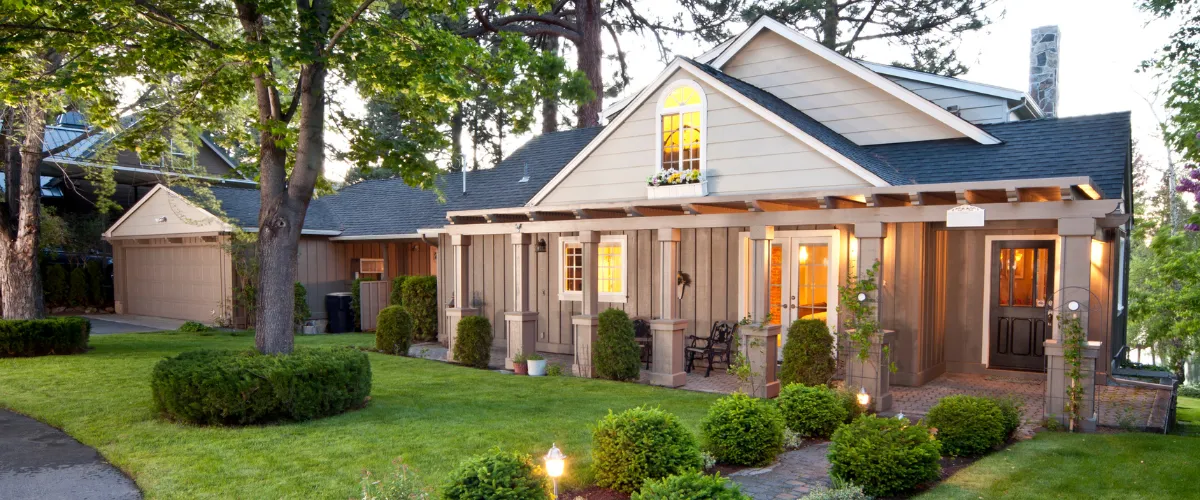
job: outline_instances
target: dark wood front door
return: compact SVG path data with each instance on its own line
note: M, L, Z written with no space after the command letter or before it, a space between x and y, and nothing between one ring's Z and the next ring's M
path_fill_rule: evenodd
M1047 320L1054 290L1054 241L999 241L993 243L991 268L989 358L989 368L1035 371L1044 371L1044 357L1043 342L1052 335L1052 326Z

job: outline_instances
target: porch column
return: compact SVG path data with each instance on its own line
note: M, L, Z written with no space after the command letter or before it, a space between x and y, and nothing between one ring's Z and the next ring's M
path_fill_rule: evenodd
M537 313L530 310L529 261L528 251L531 238L530 234L511 234L513 259L511 264L513 268L513 300L514 310L505 313L508 335L505 363L506 369L513 369L513 358L517 353L530 354L536 352L536 337Z
M1089 307L1092 303L1090 289L1091 269L1091 246L1096 227L1095 220L1090 218L1064 218L1058 220L1058 231L1060 238L1061 283L1055 285L1060 291L1054 299L1054 338L1044 341L1047 370L1046 394L1044 408L1044 417L1057 420L1062 425L1069 426L1069 390L1074 382L1068 375L1069 367L1064 356L1065 347L1059 322L1060 318L1078 317L1086 339L1089 322ZM1081 353L1080 380L1083 392L1080 398L1079 417L1079 428L1084 431L1094 431L1097 424L1094 405L1095 369L1098 355L1103 343L1098 341L1086 341ZM1078 304L1077 310L1071 310L1070 305L1073 301Z
M677 277L679 270L678 248L680 239L680 229L664 228L657 231L657 237L660 247L660 287L661 293L658 298L661 314L659 318L650 322L653 337L652 367L650 377L650 384L671 387L680 387L686 384L686 374L684 370L684 334L688 320L679 318L679 305L675 295Z
M574 362L572 369L574 376L591 378L595 375L592 359L592 346L596 338L598 326L598 249L600 234L594 231L580 231L578 239L582 248L582 295L581 314L572 317L572 324L574 328Z
M893 399L890 390L890 359L885 353L890 352L895 336L894 332L881 329L879 334L872 340L867 360L863 361L858 358L858 352L847 342L842 342L840 348L848 350L844 355L847 361L845 380L847 389L856 392L863 389L870 396L871 406L877 413L889 410L892 405ZM884 232L884 225L880 222L855 223L854 235L858 240L858 260L856 268L859 280L866 280L869 272L877 261L881 261ZM876 291L868 293L866 301L874 304L873 320L878 322L880 318L880 275L875 275L874 279L876 286Z
M770 324L770 274L771 242L774 238L774 226L754 226L750 228L751 254L749 261L751 267L750 274L751 281L749 286L751 323L739 327L738 347L750 367L751 375L750 387L746 388L753 397L772 398L779 394L780 384L777 374L778 351L780 326Z
M470 307L469 276L469 251L471 240L469 235L453 234L451 238L454 273L452 289L453 293L454 306L446 309L447 323L447 361L453 361L453 352L459 321L464 317L478 315L478 310Z

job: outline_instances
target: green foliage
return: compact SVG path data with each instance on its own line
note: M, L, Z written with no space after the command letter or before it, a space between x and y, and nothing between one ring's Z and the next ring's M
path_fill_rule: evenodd
M1200 398L1200 386L1184 385L1179 387L1178 391L1178 395L1183 397L1196 398Z
M88 276L86 272L83 268L77 267L70 271L70 281L68 302L73 306L79 307L86 306L89 302Z
M699 470L702 462L699 449L694 437L676 416L657 408L636 407L615 415L611 412L597 423L592 435L592 456L597 485L627 493L635 491L649 479L659 479L686 472Z
M910 424L906 419L884 418L866 415L838 429L832 437L828 457L832 466L829 474L839 480L862 487L867 494L874 496L894 496L910 491L919 485L939 478L941 450L940 443L932 436L929 428L922 424Z
M203 425L246 425L280 421L305 421L341 413L364 404L371 389L371 368L367 355L355 349L339 348L298 349L287 355L265 355L250 351L193 350L157 362L151 376L151 390L155 409L169 419Z
M613 380L636 380L640 374L640 348L636 342L633 324L625 311L617 309L608 309L599 314L597 338L592 348L592 361L597 378Z
M1012 438L1015 432L1020 428L1023 418L1022 411L1024 406L1024 402L1015 396L1005 396L991 399L1000 408L1001 418L1004 428L1004 436L1005 440Z
M865 494L861 487L852 485L831 488L818 487L802 498L805 500L869 500L872 498Z
M66 268L60 264L53 264L48 267L46 275L45 292L45 299L48 304L54 306L60 306L67 303L69 292L69 287Z
M735 393L718 400L711 406L708 413L701 423L701 434L704 448L715 456L718 461L725 464L754 466L770 464L783 449L784 417L773 402L748 396L742 393Z
M187 321L178 328L178 332L193 333L211 332L214 329L202 323L195 321Z
M833 338L826 323L820 320L799 320L793 322L789 328L786 342L783 349L783 361L779 379L784 386L795 383L812 386L819 385L827 385L832 379L836 370L836 363L833 357Z
M437 291L437 276L411 276L402 284L402 303L413 320L413 338L420 341L431 341L437 339L438 314Z
M24 357L54 354L63 355L83 352L87 350L90 331L90 323L87 319L78 317L52 317L54 318L31 320L0 320L0 357Z
M561 365L555 364L548 364L546 368L546 376L551 377L556 377L564 375L564 369Z
M742 493L738 485L720 477L719 474L705 475L698 471L690 471L660 479L654 479L646 481L639 491L631 495L631 500L685 500L690 499L701 500L748 500L752 498Z
M1149 252L1139 253L1142 258L1134 260L1130 268L1131 278L1129 306L1131 329L1136 335L1136 340L1140 345L1153 346L1156 354L1164 358L1179 380L1183 380L1185 362L1200 352L1200 306L1200 272L1200 243L1193 232L1173 235L1160 230L1150 243ZM1134 247L1139 243L1135 238Z
M847 412L845 423L850 423L859 416L865 413L865 409L857 402L857 393L847 388L841 388L837 390L837 394Z
M487 368L490 360L490 351L493 338L492 325L487 318L480 316L469 316L461 319L458 324L457 334L454 340L453 355L455 361L462 364L478 368Z
M351 295L352 293L351 309L354 323L355 331L361 331L362 327L361 322L361 283L364 281L372 281L361 278L355 278L351 284Z
M876 260L871 267L865 270L862 278L851 274L847 276L847 285L838 287L839 294L838 313L846 333L851 354L856 356L859 361L866 362L870 359L870 350L872 342L881 331L876 316L875 295L878 289L877 277L881 267L880 261ZM859 301L859 294L867 295L867 300Z
M311 316L311 312L307 300L307 291L303 284L299 282L294 282L294 309L293 322L294 328L298 330Z
M63 217L59 216L55 207L47 206L42 205L41 209L39 243L39 250L46 251L51 251L63 248L67 245L71 237L70 231L66 221Z
M844 424L848 416L848 411L836 391L824 385L808 387L797 383L784 387L776 401L788 428L805 437L829 437L839 426Z
M984 454L1001 445L1007 437L1005 416L999 406L992 399L962 395L955 395L943 398L931 408L925 421L927 425L936 430L937 438L941 443L942 452L949 456L972 456Z
M548 483L540 467L536 466L530 456L517 453L510 453L494 449L489 452L463 461L448 477L448 482L441 492L442 499L451 500L481 500L485 499L506 500L534 500L549 499Z
M1081 319L1077 313L1059 314L1059 331L1063 345L1063 359L1066 369L1066 376L1072 382L1065 387L1066 396L1065 409L1068 422L1069 430L1074 431L1079 424L1082 417L1081 413L1084 391L1084 385L1082 378L1083 349L1087 341L1087 334L1081 324Z
M377 318L377 328L375 333L376 341L376 349L387 353L407 356L412 340L412 319L402 306L392 305L381 310Z
M391 475L379 477L374 476L370 471L364 471L360 483L362 493L361 500L431 500L431 495L422 486L420 481L416 476L407 466L398 459L394 461L395 469Z
M90 302L93 306L102 307L109 302L104 287L105 277L101 263L94 260L89 260L84 268L87 275L88 287L90 294Z
M1200 4L1192 0L1140 0L1141 8L1165 20L1175 28L1154 59L1143 63L1143 69L1151 71L1166 84L1166 99L1163 104L1168 116L1166 122L1162 126L1166 141L1172 150L1182 154L1183 161L1192 162L1200 161L1200 138L1195 137L1200 124L1200 104L1194 97L1200 93L1200 30Z
M395 306L403 305L403 286L410 276L404 275L393 277L392 280L389 296L389 305L397 305Z

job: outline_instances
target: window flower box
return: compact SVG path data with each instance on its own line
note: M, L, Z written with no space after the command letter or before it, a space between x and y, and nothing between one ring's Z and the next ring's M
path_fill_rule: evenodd
M657 199L708 196L707 180L699 170L692 170L678 171L672 170L657 172L647 180L648 188L648 199Z

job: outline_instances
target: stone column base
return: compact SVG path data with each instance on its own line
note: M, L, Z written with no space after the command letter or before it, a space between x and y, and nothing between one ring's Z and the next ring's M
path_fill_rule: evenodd
M537 321L537 312L505 312L505 320L508 326L507 353L504 364L507 369L513 369L513 358L518 352L527 355L536 353Z
M1067 407L1069 398L1067 391L1072 382L1067 373L1069 369L1064 357L1064 346L1059 339L1044 340L1044 351L1047 362L1044 418L1057 420L1064 428L1069 428L1070 424ZM1079 384L1083 385L1083 393L1080 401L1078 429L1084 432L1095 432L1097 425L1097 419L1094 405L1096 380L1095 371L1096 361L1103 343L1099 341L1087 341L1082 350Z
M761 398L772 398L777 397L781 389L777 374L778 349L781 326L775 325L748 324L740 326L738 330L740 337L738 344L739 351L745 356L752 373L752 380L750 390L750 395Z
M661 319L649 321L652 332L652 367L650 375L650 384L668 387L680 387L686 384L686 374L684 370L684 334L688 321L683 319Z
M455 339L459 336L457 333L459 321L463 318L478 315L478 309L472 308L446 308L447 326L447 337L446 342L447 350L446 361L454 361L453 356Z
M576 377L592 378L596 377L592 362L592 347L597 337L598 323L598 315L580 315L571 317L574 331L574 361L572 367L572 372Z
M883 349L886 345L890 351L896 336L895 331L883 330L871 343L868 360L862 362L858 357L858 351L848 341L842 342L840 347L843 357L846 361L846 389L856 393L863 389L870 397L870 408L877 412L883 412L888 410L892 407L893 399L890 389L890 360L883 356Z

